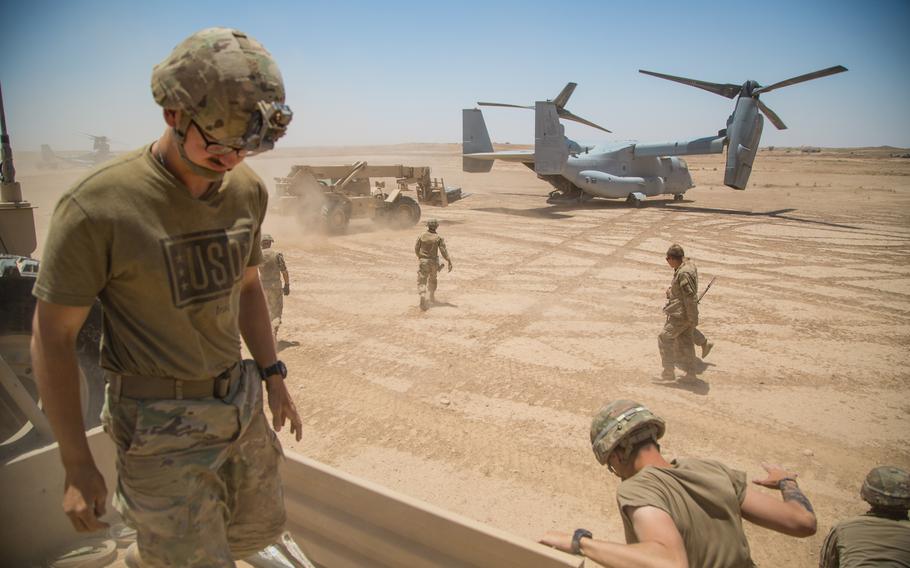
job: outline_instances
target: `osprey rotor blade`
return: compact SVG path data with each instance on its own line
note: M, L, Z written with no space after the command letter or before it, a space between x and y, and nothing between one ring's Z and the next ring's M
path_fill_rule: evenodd
M847 68L838 65L832 67L791 78L771 85L766 87L760 87L752 92L754 94L760 94L769 92L776 89L823 77L847 71Z
M552 102L555 104L558 109L564 108L574 91L577 86L577 84L573 82L569 82L564 88L557 96Z
M762 102L756 98L755 100L758 106L764 114L772 123L777 129L782 130L787 129L787 127L776 113L774 112Z
M557 107L557 115L562 118L584 124L603 131L609 133L613 132L603 127L585 119L573 114L567 110Z
M735 98L740 92L742 88L740 85L728 84L719 84L658 73L640 69L639 72L645 74L699 88L725 97L731 99Z
M489 106L506 107L515 108L534 109L534 106L530 106L510 104L503 103L483 102L478 101L477 104L479 106Z

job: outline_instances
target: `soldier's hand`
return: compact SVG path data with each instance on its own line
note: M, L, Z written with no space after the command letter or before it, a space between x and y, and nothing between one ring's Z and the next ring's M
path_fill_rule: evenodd
M453 266L451 262L449 262L447 266L447 272L451 272L453 268Z
M109 524L98 519L106 513L107 489L103 478L94 463L86 465L66 468L65 487L62 508L77 532L93 532L107 528Z
M284 285L283 289L283 293L286 297L287 296L290 294L290 290L289 283L288 283Z
M545 545L570 553L572 552L572 534L556 531L548 531L538 542Z
M752 483L774 489L779 489L779 484L782 479L789 478L795 480L798 474L794 472L789 472L776 464L761 463L762 466L768 474L766 478L761 480L754 479Z
M290 420L291 433L295 435L296 440L300 441L302 437L302 422L295 405L288 391L285 383L281 376L276 374L266 378L266 387L268 399L268 403L272 416L272 422L273 428L276 432L280 431L286 421Z

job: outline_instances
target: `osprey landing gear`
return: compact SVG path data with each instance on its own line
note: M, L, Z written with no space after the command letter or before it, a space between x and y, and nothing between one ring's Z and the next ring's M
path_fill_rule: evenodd
M675 201L682 201L684 197L683 198L683 194L679 193L680 194L674 194L673 199Z
M645 195L639 192L633 192L628 195L627 200L626 198L627 203L634 205L636 208L640 208L643 204L646 197Z

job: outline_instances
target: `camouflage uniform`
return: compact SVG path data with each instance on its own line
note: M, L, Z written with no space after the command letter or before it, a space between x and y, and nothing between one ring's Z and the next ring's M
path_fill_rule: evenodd
M283 297L290 288L282 285L282 275L287 273L287 268L282 254L270 248L265 248L262 253L263 260L259 267L260 277L267 301L274 334L277 336L278 328L282 320L283 306Z
M450 269L452 263L447 251L443 237L437 234L432 219L428 223L428 231L424 232L417 240L415 246L415 253L419 260L417 283L421 309L426 309L427 305L435 301L435 293L437 286L437 273L440 267L438 255L440 254L449 263Z
M695 374L695 329L698 324L698 306L697 302L698 282L697 268L691 260L684 258L681 265L675 269L673 279L667 294L668 300L663 310L667 317L662 331L658 337L658 345L664 372L672 373L677 364L688 374Z

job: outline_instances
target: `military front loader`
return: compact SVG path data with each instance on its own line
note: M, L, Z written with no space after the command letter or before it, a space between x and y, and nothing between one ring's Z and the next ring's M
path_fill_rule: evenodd
M443 180L430 179L430 168L398 165L369 165L363 160L350 165L310 166L306 165L293 166L287 177L275 178L282 211L288 209L284 204L291 201L301 223L308 228L319 227L330 233L343 233L351 219L366 218L393 228L405 228L415 225L421 218L420 204L443 206L462 197L461 188L446 187ZM394 178L396 187L386 192L386 181L376 181L371 186L371 178ZM415 185L417 200L403 194Z

